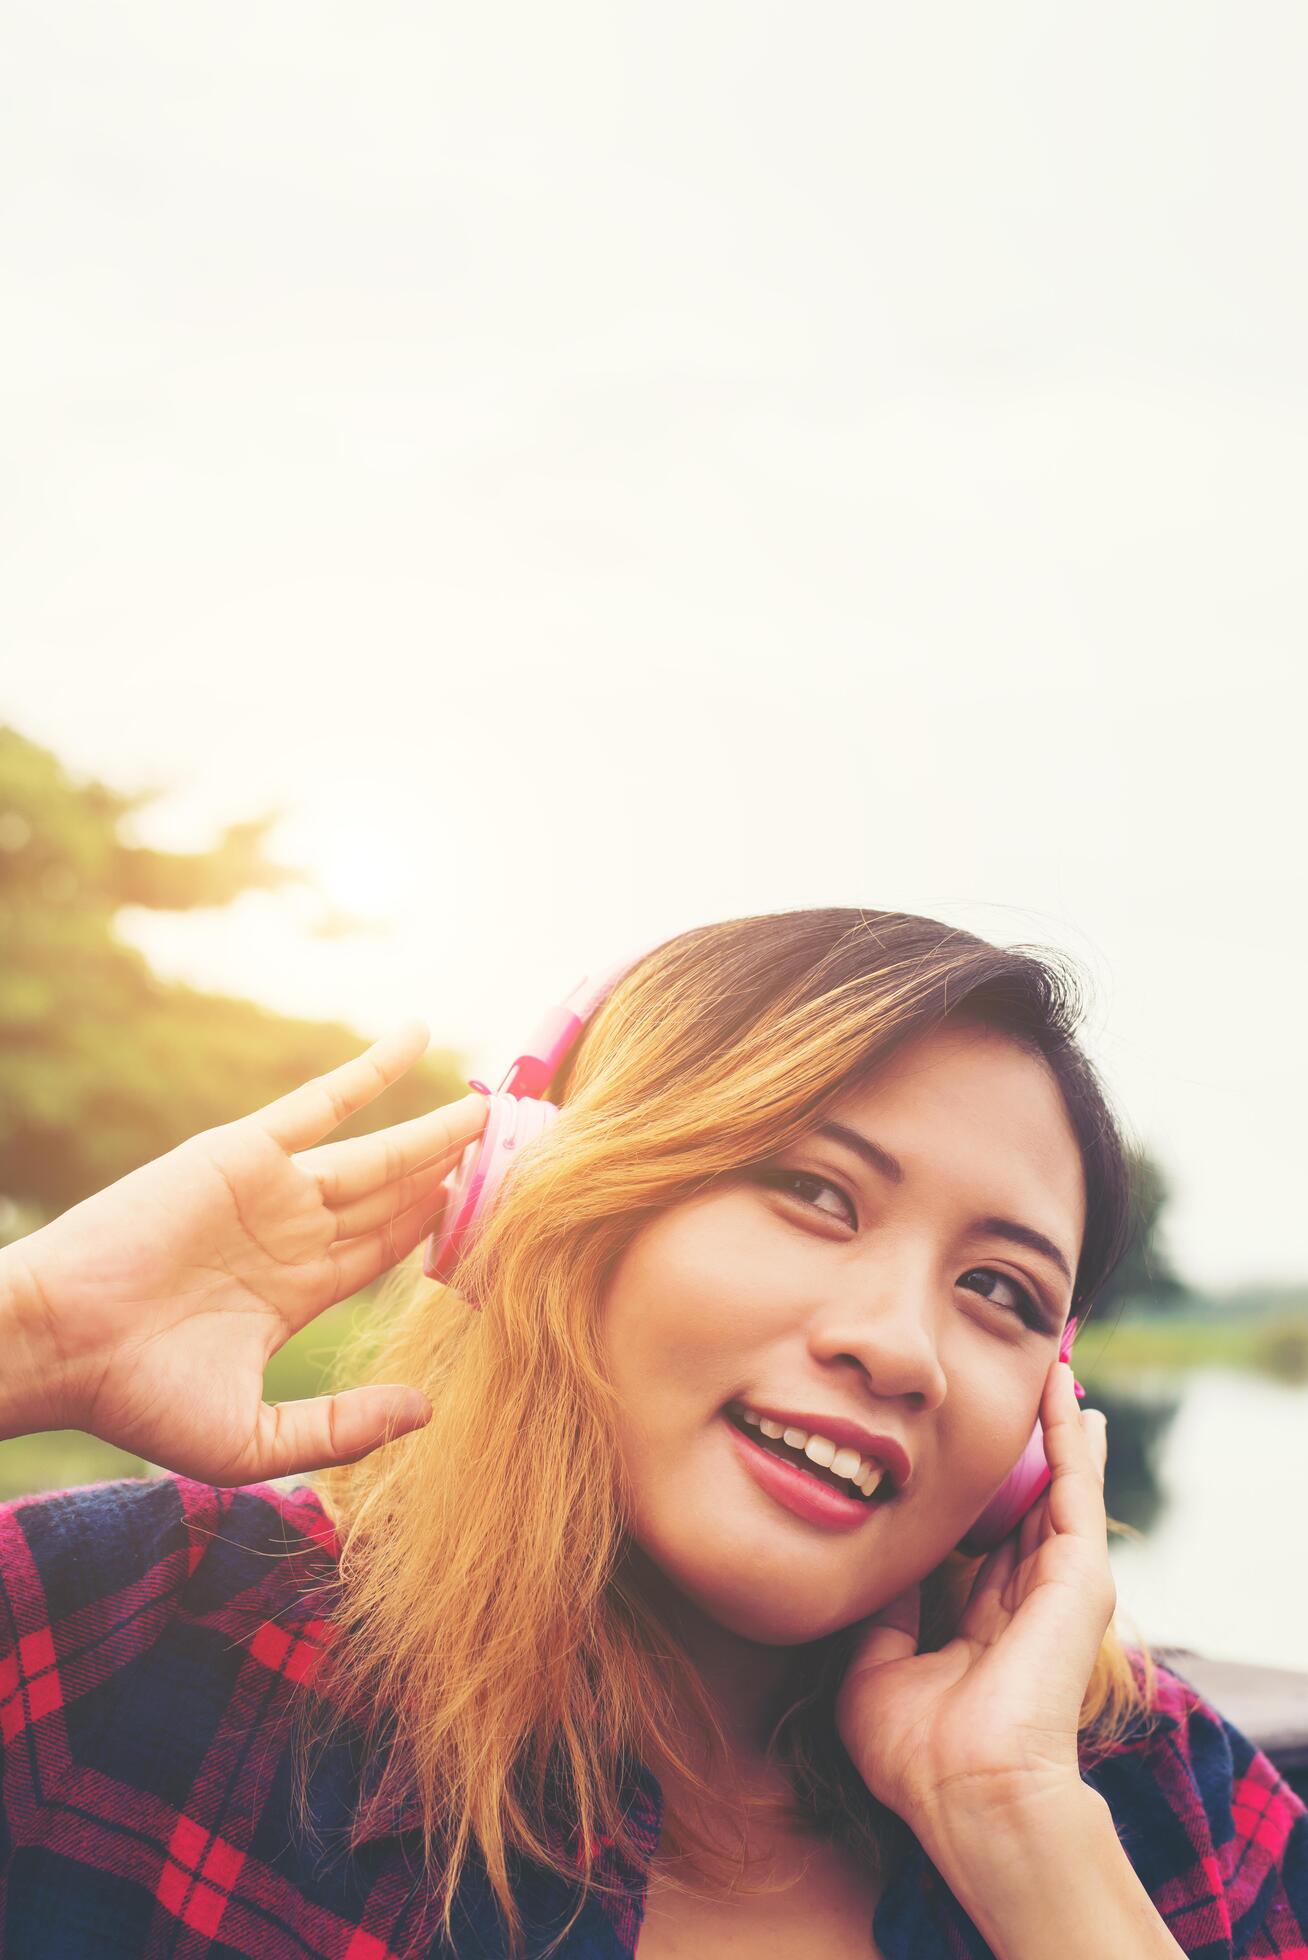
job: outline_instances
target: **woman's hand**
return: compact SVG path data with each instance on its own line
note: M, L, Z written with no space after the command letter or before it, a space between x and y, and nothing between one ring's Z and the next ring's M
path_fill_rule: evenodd
M1053 1480L1041 1499L979 1569L955 1637L935 1653L917 1653L919 1588L916 1584L868 1621L838 1692L836 1726L867 1787L929 1843L947 1830L950 1819L980 1810L1016 1812L1081 1786L1077 1745L1078 1723L1087 1683L1117 1602L1108 1556L1103 1488L1107 1425L1100 1411L1078 1409L1070 1366L1055 1362L1045 1384L1040 1413Z
M479 1094L369 1136L323 1145L319 1141L405 1073L427 1047L427 1029L411 1021L374 1043L366 1052L238 1121L205 1131L78 1205L8 1250L18 1315L14 1346L25 1388L8 1433L76 1425L165 1469L221 1485L234 1485L355 1460L424 1422L431 1411L416 1389L379 1384L270 1407L262 1398L263 1373L271 1356L325 1309L362 1288L414 1249L441 1207L440 1182L485 1123L488 1104Z

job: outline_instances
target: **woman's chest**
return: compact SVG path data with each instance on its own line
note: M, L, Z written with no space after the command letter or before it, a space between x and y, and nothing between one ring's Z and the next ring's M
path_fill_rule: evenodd
M806 1953L821 1954L824 1960L880 1960L880 1950L873 1937L873 1918L882 1893L882 1882L868 1877L834 1852L818 1851L807 1873L784 1891L715 1898L666 1889L655 1869L646 1897L645 1917L637 1940L636 1960L793 1960Z

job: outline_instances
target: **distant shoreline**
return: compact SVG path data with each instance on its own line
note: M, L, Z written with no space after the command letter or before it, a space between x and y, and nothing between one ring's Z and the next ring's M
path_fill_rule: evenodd
M1291 1384L1308 1383L1308 1288L1299 1304L1282 1304L1261 1313L1233 1308L1229 1318L1223 1318L1220 1303L1204 1302L1200 1313L1180 1307L1169 1313L1125 1313L1120 1320L1110 1308L1101 1324L1092 1310L1077 1341L1074 1362L1079 1378L1109 1385L1144 1368L1180 1373L1207 1366L1225 1366L1271 1376Z

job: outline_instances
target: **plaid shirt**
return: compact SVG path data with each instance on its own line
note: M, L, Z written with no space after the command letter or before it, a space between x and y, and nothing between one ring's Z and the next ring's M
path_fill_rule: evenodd
M415 1796L348 1857L332 1854L331 1837L347 1827L363 1769L349 1732L316 1767L308 1793L316 1846L294 1828L289 1746L279 1721L295 1684L311 1672L328 1631L301 1582L333 1573L337 1538L312 1487L262 1484L229 1490L170 1475L47 1493L0 1506L0 1951L11 1960L84 1960L84 1956L186 1960L408 1960L451 1953L438 1934L436 1897L421 1867ZM1308 1812L1268 1760L1176 1674L1160 1668L1160 1704L1152 1720L1085 1776L1109 1802L1124 1850L1184 1953L1208 1960L1274 1955L1308 1960ZM990 1951L916 1843L879 1903L872 1931L886 1960L982 1960ZM642 1874L606 1867L627 1886L625 1903L591 1897L560 1953L563 1960L633 1960L643 1907ZM515 1889L534 1956L560 1928L576 1895L559 1877L514 1865ZM504 1952L485 1876L471 1863L456 1912L456 1960L491 1960ZM645 1858L659 1842L659 1785L640 1767L631 1786L632 1819Z

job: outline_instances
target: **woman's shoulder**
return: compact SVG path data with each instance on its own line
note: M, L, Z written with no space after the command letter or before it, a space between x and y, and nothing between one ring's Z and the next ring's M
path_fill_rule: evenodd
M352 1852L347 1844L361 1789L357 1735L347 1722L314 1755L302 1790L296 1774L291 1707L317 1703L318 1663L329 1632L338 1566L335 1532L313 1487L278 1483L218 1488L173 1474L44 1493L0 1505L0 1951L51 1957L87 1951L88 1928L111 1924L117 1953L155 1951L160 1940L194 1952L278 1956L368 1954L380 1960L414 1950L412 1843L384 1818Z
M252 1638L272 1612L297 1618L297 1602L307 1608L313 1584L331 1577L339 1550L333 1525L312 1485L265 1483L226 1488L168 1473L145 1479L123 1479L17 1497L0 1506L0 1719L21 1684L32 1690L42 1671L57 1668L61 1651L99 1655L98 1666L123 1666L155 1644L165 1627L179 1618Z
M1235 1954L1308 1955L1308 1810L1267 1755L1175 1666L1146 1660L1140 1648L1126 1648L1140 1694L1140 1708L1105 1755L1084 1770L1085 1777L1108 1802L1124 1850L1185 1951L1200 1949L1202 1926L1221 1922Z

